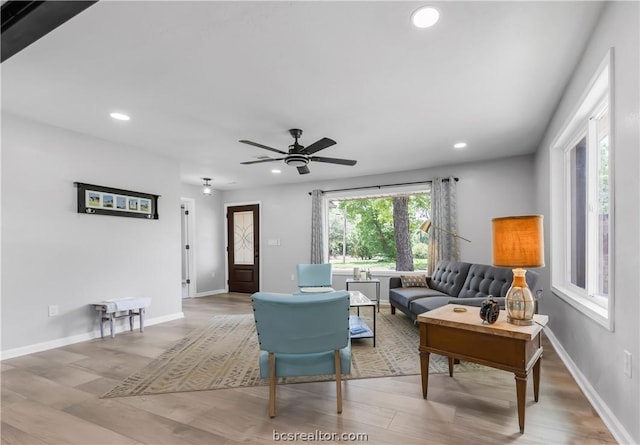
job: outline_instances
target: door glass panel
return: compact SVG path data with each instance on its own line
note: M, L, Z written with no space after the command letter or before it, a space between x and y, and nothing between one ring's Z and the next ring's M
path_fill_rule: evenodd
M253 211L246 211L244 212L234 212L234 264L254 265L254 247L253 242L254 238L253 233Z

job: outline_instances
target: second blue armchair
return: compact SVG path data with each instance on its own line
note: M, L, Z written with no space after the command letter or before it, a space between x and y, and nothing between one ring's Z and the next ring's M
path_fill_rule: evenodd
M301 292L310 292L314 293L319 292L330 292L334 290L332 287L332 264L328 263L323 263L319 264L297 264L297 284Z

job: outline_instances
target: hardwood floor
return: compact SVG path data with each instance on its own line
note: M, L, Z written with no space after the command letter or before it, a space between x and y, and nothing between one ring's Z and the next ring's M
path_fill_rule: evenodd
M99 397L129 375L144 366L187 333L200 326L217 313L251 313L249 297L240 293L184 300L184 319L147 327L144 334L135 331L117 334L115 338L99 339L3 361L1 371L2 383L1 444L264 444L293 439L292 434L315 434L321 443L330 433L364 434L354 440L374 444L496 444L516 442L520 444L592 444L617 443L587 401L547 340L544 345L539 403L533 402L532 382L528 384L525 434L519 434L516 404L515 382L512 374L496 370L456 373L452 379L446 374L431 375L429 381L429 400L422 399L419 375L346 381L343 386L343 414L336 414L334 381L278 386L276 418L270 419L267 414L268 387L264 386L220 390L105 399Z

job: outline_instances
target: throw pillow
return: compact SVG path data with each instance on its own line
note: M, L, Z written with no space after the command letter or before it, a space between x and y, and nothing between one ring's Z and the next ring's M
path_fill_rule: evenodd
M428 288L428 285L426 279L426 275L400 275L402 287L423 287Z

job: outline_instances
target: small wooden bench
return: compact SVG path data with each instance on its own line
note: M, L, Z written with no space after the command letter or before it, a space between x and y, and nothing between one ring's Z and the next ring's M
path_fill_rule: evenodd
M133 331L133 317L138 316L139 318L140 332L144 332L144 322L145 308L151 305L151 298L124 298L122 299L109 300L93 304L94 308L100 312L100 328L101 338L104 338L104 322L108 321L110 325L110 330L111 338L115 337L115 328L114 323L116 319L129 317L130 331Z

